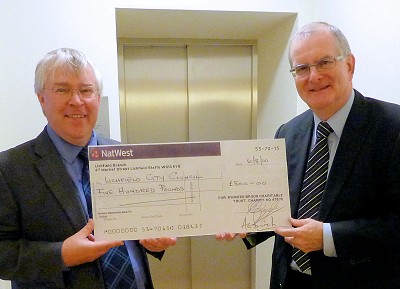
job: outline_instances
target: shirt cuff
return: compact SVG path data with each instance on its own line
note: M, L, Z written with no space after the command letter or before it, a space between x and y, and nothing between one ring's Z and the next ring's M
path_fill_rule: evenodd
M323 226L323 251L325 256L330 257L337 257L336 250L334 243L331 227L330 223L324 223Z

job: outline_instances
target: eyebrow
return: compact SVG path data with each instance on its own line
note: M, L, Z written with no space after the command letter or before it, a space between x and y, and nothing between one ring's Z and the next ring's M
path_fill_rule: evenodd
M315 62L313 63L316 63L326 58L334 57L330 55L326 55L320 58ZM309 64L304 63L300 63L293 66L294 67L305 65L311 65Z
M67 82L55 82L54 85L63 86L71 86L71 84ZM82 83L81 82L80 87L85 86L95 86L95 84L91 84L93 83L89 84Z

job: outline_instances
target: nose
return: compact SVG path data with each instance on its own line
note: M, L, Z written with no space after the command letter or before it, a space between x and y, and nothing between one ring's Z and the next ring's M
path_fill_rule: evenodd
M80 93L78 89L71 89L71 93L69 103L75 105L83 105L83 102L81 98Z
M314 79L318 79L321 78L321 75L319 71L317 70L316 65L313 65L308 68L310 69L309 78L310 80Z

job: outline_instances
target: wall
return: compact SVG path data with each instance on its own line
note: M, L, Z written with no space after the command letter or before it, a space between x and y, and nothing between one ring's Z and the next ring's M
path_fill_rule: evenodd
M400 87L398 63L398 52L400 48L400 40L398 27L400 23L399 12L400 14L400 3L395 0L371 1L348 1L338 0L338 7L344 7L350 11L357 11L357 13L335 13L331 8L331 14L328 19L338 19L341 26L348 35L352 49L356 57L356 76L354 80L354 86L366 95L396 103L400 103Z
M202 1L173 0L169 1L159 0L148 1L144 0L96 0L43 1L0 0L0 113L2 124L1 129L0 150L6 149L36 136L43 128L45 121L33 91L33 78L35 65L46 52L61 47L72 47L81 50L95 62L104 76L104 93L109 96L111 137L120 140L117 68L117 57L114 8L186 9L248 11L298 12L296 26L301 26L311 21L322 20L336 25L347 35L356 58L356 72L353 85L363 93L390 102L400 103L400 98L397 94L400 90L397 63L400 40L398 36L400 5L397 0L384 0L380 1L362 0L347 1L343 0L254 0L244 1L240 0ZM260 107L260 111L258 128L260 136L271 135L271 131L267 131L267 124L262 122L268 111L268 107ZM287 68L286 57L281 56L277 65L278 69L277 78ZM279 91L279 84L263 83L266 90L271 89L275 92ZM285 85L285 91L294 93L293 84L289 80ZM297 113L307 108L297 97ZM282 107L282 121L289 119L293 112L288 113ZM8 288L7 282L1 282L0 288ZM265 105L270 103L266 100Z
M104 94L110 96L110 117L112 136L119 139L119 117L117 67L117 56L114 7L108 0L97 0L95 6L93 1L87 1L73 0L67 2L46 0L40 1L0 0L0 102L0 113L3 124L1 130L3 136L0 141L0 150L8 148L36 136L43 128L46 123L33 90L34 70L37 63L47 52L60 47L71 47L82 51L95 62L103 74L104 82Z
M46 52L61 47L72 47L82 50L98 65L104 76L104 93L110 97L110 107L111 137L120 139L116 48L115 31L115 7L181 9L224 10L228 7L234 11L298 12L297 27L310 21L321 20L331 22L341 28L348 37L357 61L354 83L355 87L365 94L396 103L400 103L400 97L396 95L400 88L400 84L398 80L396 59L400 46L400 40L396 35L400 20L397 16L400 11L400 6L396 0L386 0L378 2L367 0L346 1L342 0L316 1L265 0L255 1L193 1L144 1L122 0L116 1L98 0L94 6L92 1L70 0L67 5L49 0L37 1L1 0L0 5L0 68L0 116L8 124L2 126L3 137L0 141L0 150L8 148L37 135L46 123L33 92L33 78L35 65ZM298 113L305 109L305 105L298 98ZM286 57L281 57L282 68L286 63ZM259 129L263 130L263 124L259 123Z
M354 0L350 1L340 0L330 0L328 1L323 1L313 9L314 13L307 20L301 17L302 13L299 13L299 24L302 25L310 21L315 21L319 20L329 22L339 27L347 37L356 60L355 76L353 82L354 87L366 96L370 96L379 99L395 103L400 104L400 83L398 73L398 67L397 63L400 46L400 39L398 36L400 5L399 1L393 0L384 0L380 1L366 0ZM299 100L298 107L299 112L305 109L304 103Z
M167 2L162 0L145 1L141 0L117 0L113 1L101 0L72 0L66 5L61 2L46 0L41 1L1 0L0 5L0 85L0 111L1 119L8 124L2 126L3 137L0 141L0 150L6 149L33 137L41 131L45 122L33 91L33 76L36 63L48 51L61 47L73 47L81 50L96 62L104 76L104 93L110 97L110 107L111 137L120 139L116 48L115 31L115 8L125 8L211 10L298 12L297 27L312 21L321 20L330 22L341 28L348 37L357 61L354 83L355 87L367 95L399 104L400 98L397 94L400 86L397 75L397 65L395 61L400 47L400 38L396 37L399 24L400 5L397 0L384 0L379 2L368 0L355 0L351 1L337 0L320 1L316 0L253 0L244 2L240 0L202 1L192 1L176 0ZM298 97L297 101L298 113L306 109L305 105ZM266 135L271 136L270 128L264 127L262 115L259 131L267 130ZM279 66L287 68L286 57L282 56ZM292 83L287 82L289 91L293 90ZM290 113L286 118L292 117Z

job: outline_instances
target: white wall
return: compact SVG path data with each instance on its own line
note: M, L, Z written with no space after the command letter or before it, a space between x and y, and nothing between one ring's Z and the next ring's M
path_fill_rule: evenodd
M397 0L383 0L379 1L365 0L329 0L327 1L321 1L315 7L313 15L308 19L303 19L299 13L299 24L303 25L311 21L325 21L333 24L339 27L347 37L356 60L355 76L353 82L353 86L366 96L370 96L379 99L395 103L400 104L400 81L398 65L400 44L399 30L400 22L400 2ZM300 99L297 107L299 112L307 108Z
M391 102L400 103L400 97L396 94L399 90L397 55L400 48L400 40L398 36L400 4L397 0L385 0L377 2L368 0L328 0L324 1L312 0L257 0L243 1L239 0L203 1L124 0L109 1L105 0L73 0L66 2L47 0L38 1L0 0L0 114L3 124L1 130L3 136L0 140L0 151L38 135L45 123L33 91L33 78L35 65L46 52L61 47L73 47L83 51L98 65L104 76L104 93L109 96L110 110L111 134L113 138L120 139L115 20L115 8L193 9L205 10L261 11L284 12L298 12L297 25L301 26L311 21L320 20L331 22L341 28L347 36L356 58L356 73L354 81L355 87L365 94ZM298 113L306 108L298 98ZM284 56L281 61L286 61Z
M1 127L0 150L6 149L36 136L43 128L45 121L33 91L34 68L42 56L49 51L61 47L72 47L81 50L97 64L104 77L104 93L109 96L111 137L120 140L116 36L115 25L115 8L185 9L194 10L268 11L275 12L298 12L297 25L301 26L311 21L327 21L337 26L347 35L356 59L356 70L354 86L363 93L390 102L400 103L400 83L398 73L398 51L400 51L400 40L398 36L398 28L400 24L400 2L393 0L372 1L368 0L321 0L222 0L218 1L156 0L149 1L145 0L72 0L66 1L43 0L39 1L19 0L0 0L0 109ZM297 111L301 112L307 107L297 98ZM8 283L0 282L0 288L8 288ZM286 83L290 87L294 83ZM286 61L284 56L280 61Z
M111 1L103 0L91 1L71 0L67 2L46 0L40 1L0 0L0 115L2 123L1 129L0 150L8 148L36 136L43 128L45 121L33 90L34 70L37 63L47 52L60 47L70 47L79 49L95 62L103 74L104 82L104 94L110 96L110 115L112 136L119 139L119 115L117 69L117 55L114 6Z
M363 0L351 1L337 0L334 7L330 7L330 12L327 16L327 20L332 22L336 20L344 32L348 36L351 47L356 57L356 69L354 82L354 86L366 95L396 103L400 103L400 92L399 62L400 40L399 34L400 20L400 2L396 0L383 0L379 1ZM345 13L340 12L344 9L349 12Z

